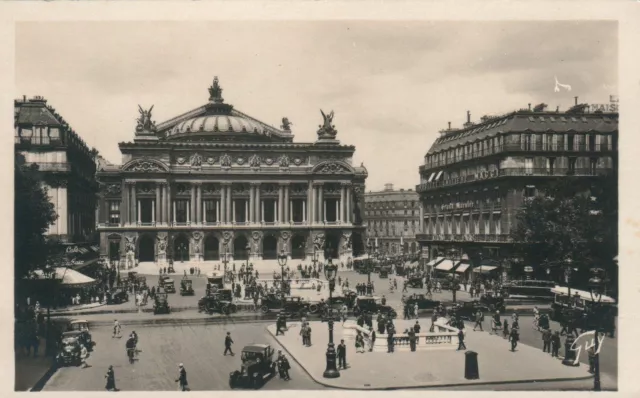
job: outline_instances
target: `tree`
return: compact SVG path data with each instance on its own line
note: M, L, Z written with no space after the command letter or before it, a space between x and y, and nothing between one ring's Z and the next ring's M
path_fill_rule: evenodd
M551 183L541 189L543 195L526 200L516 216L516 225L511 232L511 237L516 244L516 252L524 260L524 264L533 266L537 275L545 273L547 268L555 268L568 265L567 259L571 259L571 268L579 270L572 274L572 284L585 285L588 278L588 269L594 266L608 269L613 272L613 259L617 253L618 246L617 223L617 179L613 176L605 176L588 181L576 178L561 179Z
M42 268L46 265L47 259L51 252L57 246L56 242L47 241L45 234L49 226L53 224L58 217L48 196L46 187L44 187L40 178L37 165L26 166L24 155L16 154L14 168L15 189L14 194L14 267L16 279L21 279L33 270Z

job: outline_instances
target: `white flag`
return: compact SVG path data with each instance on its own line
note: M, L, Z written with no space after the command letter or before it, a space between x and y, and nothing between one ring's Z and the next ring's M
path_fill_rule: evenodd
M554 91L556 92L560 92L560 88L563 88L567 90L567 91L571 91L571 86L566 84L562 84L558 82L557 75L555 78L555 86Z

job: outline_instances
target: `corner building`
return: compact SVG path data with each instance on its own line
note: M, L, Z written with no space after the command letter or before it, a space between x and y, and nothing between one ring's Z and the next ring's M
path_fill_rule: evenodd
M176 262L188 262L205 269L206 262L219 263L227 253L228 261L249 260L259 269L266 263L271 268L277 264L277 256L283 249L293 265L310 260L315 251L324 260L324 248L329 248L331 256L345 262L363 249L363 228L360 214L367 172L365 168L351 165L355 146L342 145L335 139L337 132L331 124L332 112L319 131L316 143L294 143L289 120L283 117L281 129L267 125L225 103L217 77L209 90L209 103L157 125L151 119L151 112L141 109L134 141L119 144L123 159L123 165L102 164L97 174L101 185L99 227L102 255L128 264L150 262L162 265L171 257Z
M420 203L419 196L413 189L394 190L393 184L385 184L384 190L365 193L365 221L369 243L382 252L394 255L415 253L419 247L415 239L419 226Z
M419 168L421 184L416 187L422 203L421 232L417 237L423 251L431 260L445 256L449 248L467 256L473 266L498 262L503 265L511 265L512 275L523 275L523 265L512 257L512 244L509 235L516 222L516 215L524 200L540 194L537 188L550 179L573 177L590 178L616 172L617 161L618 113L587 113L588 105L576 105L565 112L549 112L544 110L545 106L541 104L533 109L525 109L496 117L483 117L478 125L470 122L470 115L463 129L445 129L426 154L423 165Z

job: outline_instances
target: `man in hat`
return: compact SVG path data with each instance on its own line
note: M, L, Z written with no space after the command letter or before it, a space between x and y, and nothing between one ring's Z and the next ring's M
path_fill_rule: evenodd
M277 359L279 373L281 378L287 381L291 379L288 372L290 368L290 365L287 358L286 357L280 350L279 352L278 361Z
M224 343L225 345L225 349L223 355L226 356L227 354L228 351L232 357L233 356L235 355L232 350L230 346L234 343L230 335L230 332L227 332Z
M457 350L465 350L467 349L465 344L464 343L464 333L463 329L459 329L458 333L458 337L459 343Z
M337 348L338 364L338 368L341 368L346 369L347 365L346 364L346 346L343 339L341 341Z
M107 380L105 388L108 391L117 391L116 385L115 382L115 376L114 372L113 367L114 366L110 365L106 374L105 377Z
M178 367L179 371L179 375L177 379L174 381L179 383L179 391L189 391L189 389L187 379L187 373L182 363L180 363Z
M481 331L483 331L483 327L482 323L484 316L480 308L478 310L475 315L475 322L474 326L473 331L476 331L476 328L479 327Z

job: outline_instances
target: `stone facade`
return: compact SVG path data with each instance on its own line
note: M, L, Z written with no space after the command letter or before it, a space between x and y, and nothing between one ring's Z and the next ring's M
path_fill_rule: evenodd
M151 112L142 109L134 142L119 144L124 159L122 166L108 165L100 168L97 174L102 186L99 225L102 255L127 261L164 263L168 259L197 262L218 261L228 252L228 260L274 260L282 250L292 259L309 259L316 250L322 260L324 249L330 249L331 257L345 261L363 246L362 208L366 168L352 166L353 146L340 145L328 124L320 129L316 143L294 143L289 121L285 117L279 130L236 110L222 100L220 87L217 78L210 88L210 99L207 104L156 126L151 120Z
M384 191L370 192L365 193L365 224L369 241L372 246L377 247L379 251L394 255L399 254L409 254L417 252L419 247L414 235L419 232L420 199L418 193L410 189L393 190L393 184L386 184Z

